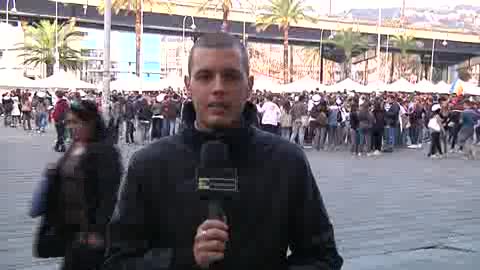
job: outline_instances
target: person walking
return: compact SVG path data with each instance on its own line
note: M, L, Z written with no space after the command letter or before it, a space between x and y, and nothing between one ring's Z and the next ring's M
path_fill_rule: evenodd
M121 158L117 149L111 144L105 123L98 111L95 103L84 100L79 102L73 102L66 117L66 126L72 130L73 141L72 145L56 164L50 165L51 170L50 175L51 182L48 188L44 217L47 222L56 231L57 244L61 241L64 247L60 254L63 259L61 270L75 270L98 269L104 261L106 235L108 222L113 213L122 172ZM38 250L36 251L45 254L49 250ZM41 247L48 249L49 245ZM34 248L40 248L37 244Z
M54 151L59 152L65 152L66 150L65 142L66 124L66 116L69 109L69 104L67 100L64 96L64 92L60 91L56 91L57 101L54 107L54 111L52 117L55 123L55 125L57 136L56 145L55 143Z
M430 129L431 139L431 145L430 150L428 154L428 157L435 158L441 158L443 157L443 153L441 145L441 139L440 137L442 132L446 132L445 131L442 124L442 120L440 116L441 106L438 104L434 104L432 107L432 115L428 123L428 128Z
M22 103L22 123L24 130L26 130L31 131L32 129L31 121L32 117L32 102L30 98L30 94L31 93L27 92L23 94Z

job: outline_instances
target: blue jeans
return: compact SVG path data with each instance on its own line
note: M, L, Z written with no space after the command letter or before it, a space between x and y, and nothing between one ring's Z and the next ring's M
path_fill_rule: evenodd
M173 136L175 133L176 119L165 119L163 120L162 131L162 136Z
M47 125L47 120L48 116L47 112L41 112L37 114L37 119L36 123L39 131L45 131L45 129Z
M386 134L386 148L393 149L393 147L395 143L396 128L395 127L387 126L385 130Z

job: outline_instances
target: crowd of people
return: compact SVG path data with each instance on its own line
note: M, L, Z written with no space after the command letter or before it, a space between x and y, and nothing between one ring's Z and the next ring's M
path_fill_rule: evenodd
M418 94L384 93L358 94L352 91L348 93L323 93L313 92L294 95L265 95L261 93L254 94L254 101L257 105L261 117L260 123L263 129L277 134L305 148L307 144L317 150L333 151L343 149L348 149L354 154L360 156L379 155L383 152L393 152L396 147L407 147L413 149L421 149L425 142L431 141L431 148L427 156L434 158L441 158L448 152L464 152L467 158L473 158L474 152L470 146L474 143L478 144L480 140L480 103L472 97L458 97Z
M402 147L413 149L422 149L426 142L431 142L428 156L434 158L442 158L448 153L456 152L465 153L466 158L474 158L471 145L480 143L480 102L472 97L426 94L381 93L361 94L353 92L323 93L315 91L292 94L275 94L258 90L250 96L250 105L256 105L257 117L253 122L257 127L280 136L298 144L302 147L325 151L349 150L352 154L360 156L381 155L382 152L392 152L395 148ZM181 128L183 120L182 109L190 100L188 95L167 89L156 93L125 93L113 91L110 104L108 129L115 144L122 138L126 144L134 144L137 138L140 144L167 136L175 135ZM48 123L54 122L58 134L55 151L65 152L65 142L70 141L69 132L62 123L69 104L85 99L94 101L101 112L101 93L78 91L64 92L59 90L53 95L48 92L34 92L17 90L3 94L0 111L4 116L4 126L22 127L26 130L32 130L32 120L38 133L44 132Z

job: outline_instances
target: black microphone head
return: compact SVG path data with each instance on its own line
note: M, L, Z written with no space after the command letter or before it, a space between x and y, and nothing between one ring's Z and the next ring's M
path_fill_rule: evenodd
M210 141L203 144L201 149L200 156L200 166L203 168L227 168L231 166L229 159L228 149L227 145L219 141Z
M206 192L207 197L229 197L231 192L238 192L238 184L237 169L232 168L232 164L229 158L229 153L227 145L219 141L212 141L203 143L200 154L200 165L197 169L198 191Z

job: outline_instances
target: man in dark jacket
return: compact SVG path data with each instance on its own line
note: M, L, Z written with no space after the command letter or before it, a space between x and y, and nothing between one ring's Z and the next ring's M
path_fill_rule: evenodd
M124 113L124 117L126 126L125 135L127 144L134 143L134 135L135 127L134 129L135 111L134 96L129 96L126 101L125 104Z
M253 128L246 118L246 103L253 85L253 77L249 77L249 65L246 49L237 39L225 33L212 33L200 37L191 51L189 63L189 78L185 79L187 90L191 92L194 112L193 122L180 134L163 138L139 151L132 159L111 224L111 241L105 269L172 269L206 269L253 270L274 269L278 270L295 269L341 269L342 259L336 250L333 229L306 156L299 147L276 136ZM209 202L202 200L196 191L198 184L194 172L198 168L202 143L219 139L228 146L231 162L238 171L239 194L224 204L228 220L207 219ZM149 253L150 262L145 261L145 253ZM287 258L287 248L292 252Z
M389 96L387 99L385 118L386 130L386 142L385 149L383 149L387 152L393 152L393 149L395 142L396 127L398 126L399 120L400 106L395 100L394 96Z

